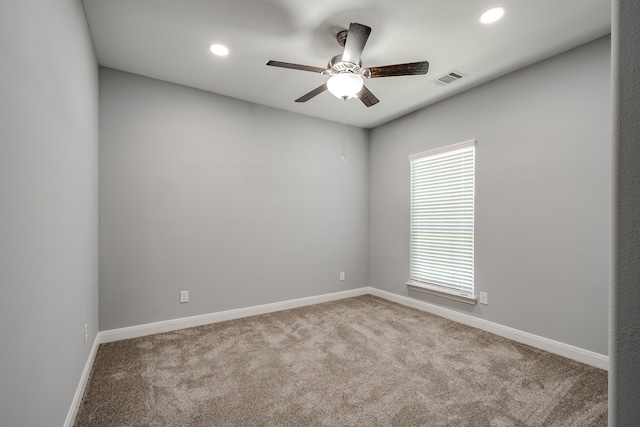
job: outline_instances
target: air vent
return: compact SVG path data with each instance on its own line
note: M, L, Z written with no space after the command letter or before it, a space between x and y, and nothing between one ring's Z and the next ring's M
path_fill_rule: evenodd
M445 75L439 78L434 81L437 85L448 85L467 76L457 71L453 70L452 71Z

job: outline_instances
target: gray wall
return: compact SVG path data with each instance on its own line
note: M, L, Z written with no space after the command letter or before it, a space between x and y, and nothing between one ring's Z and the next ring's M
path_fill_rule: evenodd
M640 3L618 0L613 2L613 74L615 166L614 181L614 207L613 263L611 296L611 353L609 379L609 426L626 426L637 425L640 418L640 334L640 218L640 70L640 33L637 26L640 21Z
M608 354L608 287L609 281L611 168L610 38L606 37L499 79L375 129L371 133L370 160L370 286L402 295L407 295L504 325L603 354ZM477 139L476 174L475 283L477 292L488 292L489 304L473 306L408 290L404 284L409 273L409 166L407 155L473 138Z
M367 285L368 207L368 131L268 108L205 92L108 69L100 69L100 326L104 330L357 288ZM190 303L179 304L179 290L190 290ZM338 281L340 271L346 272L346 281ZM340 158L345 145L346 163Z
M98 328L98 160L98 71L81 3L75 0L55 1L0 1L0 287L0 426L59 426L64 422ZM89 343L84 345L84 324L89 323Z

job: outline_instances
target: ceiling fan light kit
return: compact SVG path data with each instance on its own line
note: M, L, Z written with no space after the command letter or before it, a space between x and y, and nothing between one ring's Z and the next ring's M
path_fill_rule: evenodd
M305 102L326 90L339 99L346 100L357 96L367 108L380 102L364 85L364 78L373 78L427 74L429 67L429 62L425 61L366 68L362 68L361 56L371 31L370 27L357 23L351 23L348 30L340 31L336 37L338 44L344 47L343 53L335 56L330 60L327 69L323 68L270 60L265 65L319 73L331 76L326 83L295 100L295 102Z
M327 81L327 89L331 94L340 99L346 100L354 97L360 92L364 84L363 78L359 75L347 72L334 75Z

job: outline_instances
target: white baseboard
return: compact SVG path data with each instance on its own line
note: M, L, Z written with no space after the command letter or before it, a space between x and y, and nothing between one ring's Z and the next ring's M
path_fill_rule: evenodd
M75 394L70 408L65 421L62 427L72 427L83 397L85 390L98 349L101 342L100 339L100 333L98 333L95 338L83 371Z
M219 312L152 323L100 332L101 343L105 343L144 336L214 323L257 315L264 314L331 301L369 294L369 287L356 289L285 301Z
M369 287L368 293L400 304L421 310L450 320L486 331L502 337L584 363L601 369L608 370L609 364L609 357L604 355L522 331L462 313L408 297Z
M98 335L99 343L104 343L144 336L246 317L274 312L357 296L371 294L400 304L418 309L525 344L584 363L603 369L608 370L609 362L608 356L603 355L516 329L422 301L370 287L365 287L357 289L297 299L183 318L99 332Z

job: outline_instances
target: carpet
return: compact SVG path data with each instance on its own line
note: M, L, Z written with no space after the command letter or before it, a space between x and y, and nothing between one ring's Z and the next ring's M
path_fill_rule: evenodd
M562 426L607 426L607 372L470 327L372 296L368 295L316 305L100 345L74 426L80 427L103 426Z

